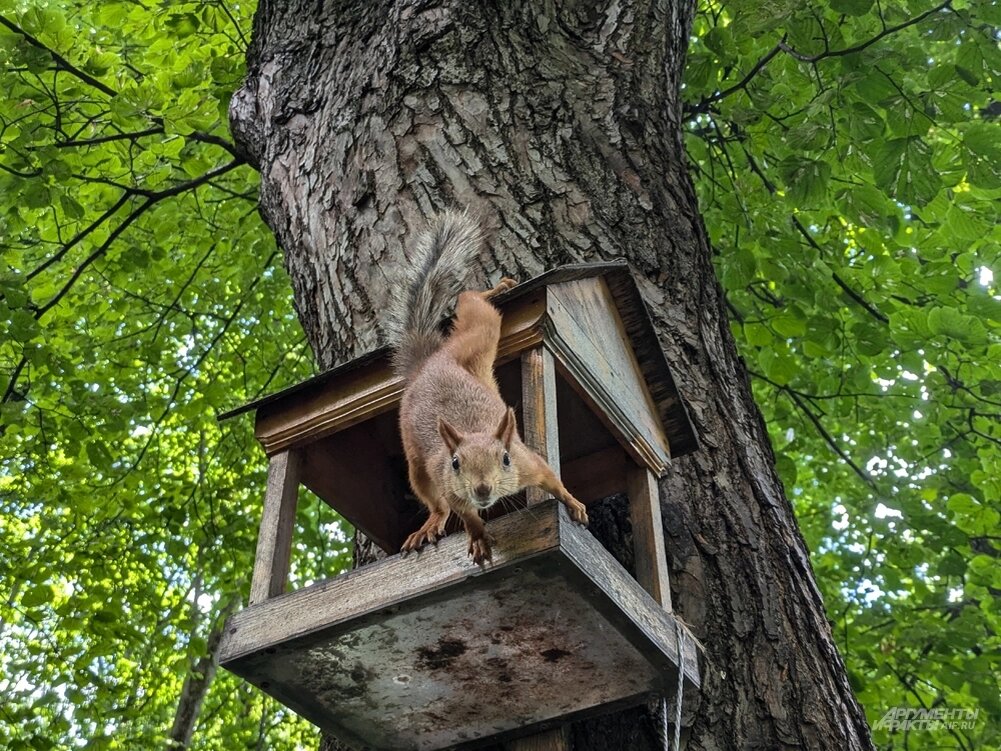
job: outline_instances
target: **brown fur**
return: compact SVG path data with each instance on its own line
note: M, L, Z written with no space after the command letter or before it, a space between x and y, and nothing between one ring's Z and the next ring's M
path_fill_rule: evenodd
M443 535L446 523L452 512L460 517L469 536L469 551L477 565L491 558L491 547L479 512L526 487L540 487L564 503L576 521L587 524L586 508L568 492L546 461L523 444L517 429L514 412L502 401L493 372L500 332L501 314L488 300L516 283L506 278L495 288L486 292L466 291L459 295L454 329L438 350L431 354L411 377L401 400L400 425L412 489L429 511L427 522L404 542L403 552L415 550ZM504 464L505 452L510 457L509 467Z

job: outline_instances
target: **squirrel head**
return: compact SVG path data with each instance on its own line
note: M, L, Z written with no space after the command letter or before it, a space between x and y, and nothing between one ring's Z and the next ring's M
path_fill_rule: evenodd
M491 432L462 433L444 419L439 418L438 428L448 453L448 462L444 471L446 485L454 495L467 501L476 508L482 510L490 507L499 499L517 492L520 488L517 469L510 451L517 430L514 409L508 408L496 429Z

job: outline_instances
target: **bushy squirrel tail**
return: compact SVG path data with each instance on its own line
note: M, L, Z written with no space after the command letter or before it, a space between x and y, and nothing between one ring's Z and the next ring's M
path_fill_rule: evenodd
M426 228L418 237L404 270L394 287L386 328L388 343L393 349L393 366L398 374L408 378L443 342L440 324L461 291L470 272L471 264L483 245L483 235L479 224L464 212L448 210L430 219Z

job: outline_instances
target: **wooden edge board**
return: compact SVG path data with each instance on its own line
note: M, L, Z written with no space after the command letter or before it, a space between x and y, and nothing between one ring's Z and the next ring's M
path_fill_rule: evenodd
M591 719L604 716L636 706L647 701L655 695L649 692L643 692L593 708L583 709L549 720L540 722L526 727L499 733L494 735L454 746L451 751L472 751L473 749L496 745L524 739L528 736L574 723L580 720Z
M270 431L260 421L255 428L256 436L267 454L272 454L319 439L337 430L342 430L385 413L397 405L402 397L404 386L402 379L392 377L377 388L357 394L336 407L322 411L312 417L291 423L281 429Z
M699 446L698 434L678 389L654 324L648 305L633 274L627 269L602 275L615 303L632 343L632 348L644 374L644 379L651 389L651 395L657 405L662 423L669 436L672 457L679 457L697 450Z

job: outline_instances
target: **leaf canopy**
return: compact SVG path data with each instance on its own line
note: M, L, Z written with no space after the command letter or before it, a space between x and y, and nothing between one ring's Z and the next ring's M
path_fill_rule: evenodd
M0 253L0 553L5 585L0 611L0 745L12 749L155 747L165 745L182 688L222 614L246 594L265 468L245 422L215 423L216 411L303 378L313 370L274 240L256 212L257 177L230 144L226 107L241 78L253 7L217 1L157 3L0 0ZM686 144L738 340L770 431L780 472L799 519L852 682L874 725L891 708L948 707L980 711L972 727L922 730L921 746L964 749L1001 747L998 673L1001 528L1001 221L1001 105L994 99L1001 65L997 2L703 0L695 22L685 81ZM194 749L315 745L310 727L227 674L214 679L195 728ZM349 531L321 502L301 503L293 576L300 584L349 566ZM900 731L876 727L877 743L899 745Z

